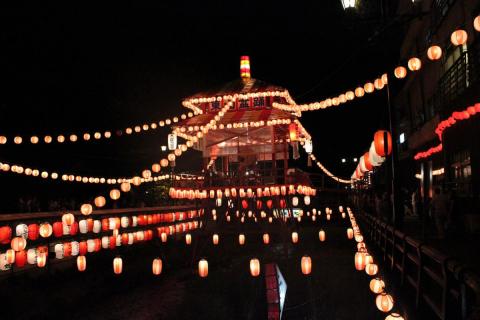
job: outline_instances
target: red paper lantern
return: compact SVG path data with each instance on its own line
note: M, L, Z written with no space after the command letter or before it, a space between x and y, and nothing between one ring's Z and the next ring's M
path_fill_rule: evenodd
M58 221L53 224L53 232L54 236L58 238L63 236L63 226L62 222L58 222Z
M79 244L79 255L86 255L88 251L87 242L85 241L81 241Z
M262 207L262 201L261 200L257 200L256 203L256 207L259 211Z
M392 140L391 136L389 132L384 130L378 130L374 135L374 140L375 152L380 156L385 157L386 155L390 155L392 150ZM385 150L385 146L386 148L388 150Z
M37 240L39 236L39 225L37 224L32 224L28 225L28 239L31 240Z
M24 267L27 261L27 255L26 251L22 250L15 253L15 265L18 267Z
M4 226L0 227L0 244L6 244L10 243L11 240L12 230L9 226Z
M270 210L272 207L273 203L274 202L270 199L266 201L267 206Z
M248 203L247 200L243 199L245 200L242 200L241 205L242 203L242 208L245 209L249 208L248 207Z
M280 208L284 209L285 207L286 209L286 200L282 198L281 200L280 198Z

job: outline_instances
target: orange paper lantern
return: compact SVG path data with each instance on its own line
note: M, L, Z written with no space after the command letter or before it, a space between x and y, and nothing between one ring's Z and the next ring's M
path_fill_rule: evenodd
M153 260L152 265L152 271L154 275L160 275L162 271L163 264L161 259L159 258L157 258Z
M427 55L430 60L435 61L440 59L442 55L442 50L440 46L434 45L432 46L430 46L427 51Z
M308 256L303 256L301 259L301 269L303 274L305 275L309 275L311 272L312 266L312 262L310 257Z
M208 264L207 260L203 259L201 259L198 264L198 268L199 274L200 277L204 278L208 276Z
M82 272L86 270L86 257L83 255L81 255L77 257L77 267L80 272Z
M258 259L255 258L250 260L250 272L253 277L255 277L259 276L260 272L260 263Z
M458 46L462 45L466 43L468 38L468 35L466 31L461 29L458 29L451 34L451 42L454 46Z
M123 263L122 258L119 257L115 257L113 261L113 269L115 274L121 274L123 269Z

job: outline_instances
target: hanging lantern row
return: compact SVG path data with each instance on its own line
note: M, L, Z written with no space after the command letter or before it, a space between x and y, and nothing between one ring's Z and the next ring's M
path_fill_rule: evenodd
M253 188L249 187L245 188L240 188L236 187L221 189L189 189L169 188L169 197L176 199L187 199L191 200L198 199L209 199L234 198L238 197L242 198L265 197L290 195L299 194L307 196L316 196L316 189L303 185L279 185L275 186L271 186L262 188L261 187Z
M369 254L365 244L363 241L363 237L360 230L353 213L349 207L347 210L350 220L352 228L347 229L347 234L349 239L354 237L357 243L357 250L354 261L356 270L361 271L365 270L366 274L370 276L376 276L379 270L378 265L374 263L373 257ZM394 300L392 296L385 291L385 282L380 278L373 278L369 284L370 290L376 295L375 303L378 310L386 313L391 311L394 306ZM404 319L401 315L397 313L392 313L385 319Z
M117 228L117 234L115 235L92 239L52 244L51 249L54 253L56 259L62 259L73 256L80 256L77 260L77 264L79 271L84 271L86 267L86 262L85 257L81 258L89 253L98 252L104 249L115 249L120 246L125 246L152 240L155 234L154 230L140 230L132 232L123 233L119 234ZM49 251L47 246L40 246L26 250L26 240L21 237L17 237L12 240L12 249L0 254L0 271L5 271L10 269L13 263L18 267L23 267L27 264L34 265L41 267L45 266ZM161 227L157 227L157 236L160 237L164 234L168 236L197 229L199 226L199 221L190 221ZM156 268L161 270L161 266Z
M480 113L480 103L476 103L476 104L468 107L462 111L454 111L451 116L447 119L440 122L436 127L435 132L438 137L440 141L443 141L443 133L446 129L451 127L455 125L459 122L465 120L471 119L475 115ZM440 144L427 150L427 151L419 152L413 157L416 160L427 158L434 154L442 151L443 147L442 142Z
M53 234L53 237L58 238L65 236L73 236L80 234L97 233L135 227L139 227L158 224L159 223L168 223L197 218L203 215L203 210L192 210L184 212L168 213L147 214L128 216L104 218L100 220L88 219L83 219L77 222L73 214L67 213L62 216L62 221L52 222L44 222L39 224L33 223L28 225L21 223L14 228L16 237L12 238L12 228L9 226L0 226L0 244L6 244L11 243L12 249L18 248L21 250L25 249L26 240L34 241L40 238L50 238ZM186 228L192 229L197 227L197 222L191 221L186 224Z
M4 135L0 135L0 144L6 144L10 142L17 145L27 143L25 142L35 145L42 143L46 144L57 143L61 144L70 142L71 143L75 143L82 140L88 142L102 140L107 140L115 136L120 137L124 135L130 135L159 129L172 124L203 113L202 109L198 109L193 112L186 113L159 121L148 124L138 125L132 126L125 129L119 129L111 131L97 131L93 133L86 132L82 134L60 134L56 136L46 135L42 137L39 135L33 135L28 138L25 138L21 136L17 136L10 138Z
M273 103L272 107L285 111L294 112L299 114L303 111L310 111L328 108L342 104L355 99L363 97L367 93L371 93L375 90L382 90L388 83L388 74L384 74L371 82L367 82L363 85L334 97L331 97L321 101L307 104L297 105L298 104L288 102L287 104ZM466 31L462 29L459 29L452 32L450 39L452 44L455 46L462 46L468 41L468 35ZM430 61L438 61L442 56L442 49L439 45L435 44L427 48L427 56ZM411 57L407 62L408 69L413 72L420 70L422 66L422 62L420 58L416 57ZM399 79L404 79L407 75L407 69L403 66L398 66L393 71L394 76ZM479 32L480 16L477 16L474 20L473 25L475 30Z
M378 130L374 135L374 139L371 144L369 151L359 158L360 160L352 176L352 180L357 180L362 179L365 173L372 171L374 167L380 166L385 160L387 156L391 154L392 150L392 140L391 135L388 131L382 130Z

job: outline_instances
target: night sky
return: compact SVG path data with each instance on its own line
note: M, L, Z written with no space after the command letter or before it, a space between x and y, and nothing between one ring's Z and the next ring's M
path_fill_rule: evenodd
M265 2L262 8L246 2L228 4L219 1L208 4L200 2L161 5L155 7L66 10L62 8L3 10L0 14L0 80L2 88L0 98L0 135L37 135L102 131L158 121L185 111L181 104L182 98L239 78L239 56L250 55L253 77L287 88L298 103L314 101L342 93L378 76L386 70L391 71L397 62L402 28L395 24L383 29L378 8L366 6L361 13L345 13L339 0L294 2ZM83 142L47 145L0 146L0 160L48 170L60 170L87 175L123 176L132 174L162 157L160 146L166 144L167 128L129 137L113 138L107 142ZM355 167L351 159L362 155L367 149L377 129L386 128L386 94L385 90L332 109L305 113L301 120L313 137L314 151L320 161L338 175L349 176ZM35 184L32 178L1 173L0 183L13 185L18 191L25 185ZM180 168L192 168L189 159L195 157L190 152L179 163ZM350 159L350 165L339 164L342 157ZM69 188L90 188L76 184L68 184ZM315 167L309 170L319 172Z

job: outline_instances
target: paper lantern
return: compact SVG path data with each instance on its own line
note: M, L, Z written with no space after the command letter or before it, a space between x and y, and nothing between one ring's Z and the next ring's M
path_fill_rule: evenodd
M167 242L167 233L163 232L161 234L161 240L163 243Z
M358 98L363 97L365 92L364 93L364 89L361 87L357 87L354 92L355 92L355 96Z
M45 267L47 260L47 253L43 252L38 252L38 254L36 260L37 267L41 268Z
M39 229L39 233L41 237L46 238L50 237L53 231L53 230L52 226L48 223L44 223L40 225Z
M15 266L19 267L23 267L26 265L27 259L27 255L25 251L23 250L19 251L18 250L15 254Z
M468 38L468 35L466 31L461 29L458 29L451 34L451 42L454 46L458 46L462 45L466 43Z
M310 196L306 195L304 198L304 201L305 205L309 206L311 201Z
M393 308L394 304L394 302L392 296L384 292L383 292L376 296L376 305L379 310L383 312L388 312Z
M74 215L70 213L66 213L62 215L62 223L66 225L66 226L70 226L74 223L75 219Z
M440 59L442 55L442 51L441 47L437 45L432 45L434 46L430 46L427 51L427 55L430 60L435 61Z
M292 232L291 236L292 240L292 243L298 243L298 233L296 232Z
M241 203L242 204L242 208L245 209L249 208L248 207L248 204L247 200L243 199Z
M269 244L270 238L268 233L264 233L266 234L263 234L263 243L265 244Z
M120 197L120 190L116 189L112 189L109 194L111 199L114 200L118 200Z
M0 271L4 271L9 270L11 266L9 265L11 264L7 263L6 254L4 253L2 254L0 254Z
M298 196L297 198L296 196L292 198L292 206L296 207L297 205L298 207L299 201Z
M480 32L480 15L478 16L474 19L474 29L479 32Z
M28 238L28 227L27 225L22 223L23 224L18 224L15 229L17 231L15 232L16 236L17 236L25 238L25 239Z
M362 252L357 252L355 255L355 260L354 258L355 266L356 270L361 271L365 269L366 262L365 261L365 254Z
M352 228L348 228L347 231L347 238L349 239L353 239L354 233L353 234L353 230Z
M86 270L86 257L83 255L81 255L77 257L77 267L80 272L82 272ZM114 271L115 269L115 259L114 261ZM120 274L121 272L121 265L120 267Z
M5 253L6 260L7 264L13 264L15 261L15 250L13 249L7 249Z
M309 275L311 272L312 266L312 262L310 257L308 256L303 256L301 259L301 270L304 275Z
M326 234L324 230L320 230L319 233L319 240L322 242L324 242L326 238Z
M128 182L122 182L120 186L120 190L123 192L129 192L131 189L131 184Z
M218 245L219 241L219 237L218 234L214 234L212 237L212 241L214 245Z
M27 250L27 260L28 264L32 264L30 265L36 264L36 260L37 256L36 249L35 249L32 248Z
M141 177L137 176L136 176L131 179L133 180L131 180L133 185L138 186L142 183L142 181ZM168 160L167 163L168 165Z
M121 274L122 272L123 267L123 263L122 258L118 257L115 257L113 261L113 270L115 274Z
M240 245L244 245L245 241L245 235L243 234L239 234L238 240Z
M392 148L392 140L391 136L389 132L384 130L378 130L374 135L374 139L375 151L379 156L384 157L391 154Z
M385 285L384 281L379 278L376 278L371 280L369 285L370 289L372 292L377 294L383 292Z
M192 240L191 235L192 234L187 233L185 236L185 241L187 245L190 245Z
M255 277L259 276L260 272L260 263L258 259L255 258L250 260L250 272L253 277Z
M290 123L288 127L289 131L289 135L290 141L294 142L295 141L297 140L297 124L293 122L291 123Z
M374 80L374 85L375 89L379 90L383 89L385 84L383 82L381 78L379 78Z
M366 265L365 270L368 275L373 276L377 274L378 272L378 267L377 265L373 263L370 263Z
M285 209L286 207L286 200L282 198L281 200L280 198L279 205L280 203L280 208Z
M4 226L0 227L0 244L6 244L10 243L11 240L12 230L9 226Z
M21 251L25 249L27 243L25 239L21 237L16 237L11 240L11 247L15 252Z
M198 268L199 274L200 277L204 278L208 276L208 264L207 260L203 259L201 259L198 264Z
M94 203L96 207L100 208L104 206L105 206L106 202L106 200L103 196L99 196L95 198Z
M421 69L422 64L420 59L416 57L415 57L408 59L408 68L412 71L417 71Z
M396 313L392 313L386 317L385 320L404 320L404 316L403 318L400 314Z
M157 258L153 260L152 265L152 271L154 275L160 275L162 271L163 264L161 259L159 258Z
M406 68L402 66L398 66L398 67L394 69L394 74L396 78L401 79L405 78L407 74L407 72Z
M91 214L93 210L93 208L91 204L82 204L81 209L80 207L80 211L82 214L87 216Z

